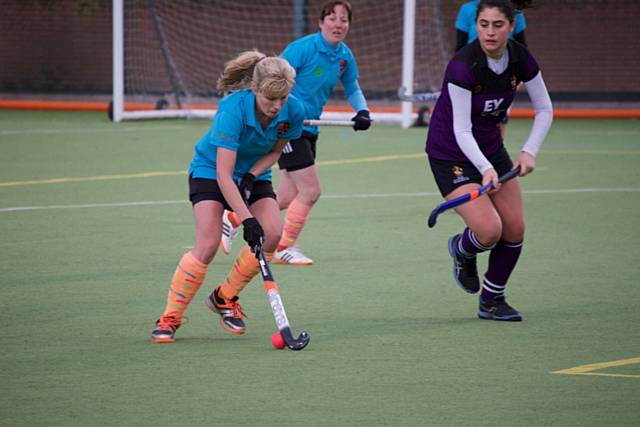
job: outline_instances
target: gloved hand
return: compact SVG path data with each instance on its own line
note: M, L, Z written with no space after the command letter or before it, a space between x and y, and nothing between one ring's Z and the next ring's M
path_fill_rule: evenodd
M248 244L252 252L258 255L258 248L261 247L264 242L264 232L261 226L255 217L249 217L242 222L243 226L243 238Z
M241 195L246 203L248 203L255 181L256 177L252 174L248 172L242 177L238 183L238 187Z
M370 114L368 110L361 110L350 120L354 121L353 129L356 131L361 130L363 131L368 129L371 125L371 121Z

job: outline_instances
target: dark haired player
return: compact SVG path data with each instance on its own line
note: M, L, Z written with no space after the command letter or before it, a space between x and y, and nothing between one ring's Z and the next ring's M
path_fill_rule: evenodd
M466 228L449 239L449 252L453 261L454 279L462 289L469 293L477 293L481 288L476 265L476 254L490 250L488 268L483 278L478 315L482 319L521 321L522 315L505 301L505 288L522 250L525 227L521 190L517 178L500 185L497 178L515 167L521 167L520 177L535 170L535 157L552 123L552 105L537 62L525 46L508 39L514 28L514 8L509 0L480 0L476 20L478 39L460 50L449 63L446 69L442 89L431 119L426 146L430 166L441 193L447 201L476 189L482 184L493 183L496 190L456 209L466 224ZM504 146L499 126L514 98L517 85L523 81L535 111L535 117L530 134L513 164Z
M478 34L476 28L476 23L477 7L480 0L473 0L465 3L459 9L455 24L456 32L456 45L455 50L456 52L466 45L471 43L477 39ZM531 6L532 0L511 0L516 10L514 21L514 28L509 37L523 44L526 45L525 30L527 26L523 11L522 10Z

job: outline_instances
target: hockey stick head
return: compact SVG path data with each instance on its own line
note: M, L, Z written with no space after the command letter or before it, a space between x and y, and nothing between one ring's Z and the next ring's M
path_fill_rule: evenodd
M302 331L297 339L294 338L289 327L284 327L280 332L285 343L288 348L295 351L301 350L305 348L308 344L310 340L310 335L306 331Z
M433 228L435 226L437 218L440 212L436 207L430 214L428 220L428 226L429 228Z

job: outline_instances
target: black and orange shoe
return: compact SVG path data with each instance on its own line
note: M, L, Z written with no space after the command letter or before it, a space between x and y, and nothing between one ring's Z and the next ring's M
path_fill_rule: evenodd
M241 305L239 304L237 296L229 300L223 299L219 294L220 286L217 286L205 301L209 309L220 316L220 324L223 329L231 333L240 335L246 333L246 327L244 322L242 319L247 317L244 313Z
M152 342L157 343L171 343L175 341L175 333L182 323L183 317L166 316L162 316L156 323L156 327L152 333L151 338Z

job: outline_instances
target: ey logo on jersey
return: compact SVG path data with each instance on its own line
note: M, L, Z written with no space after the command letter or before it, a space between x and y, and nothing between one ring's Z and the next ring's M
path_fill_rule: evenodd
M500 107L504 100L504 98L499 98L501 99L494 99L486 100L484 103L483 115L492 115L496 116L499 114L502 109Z

